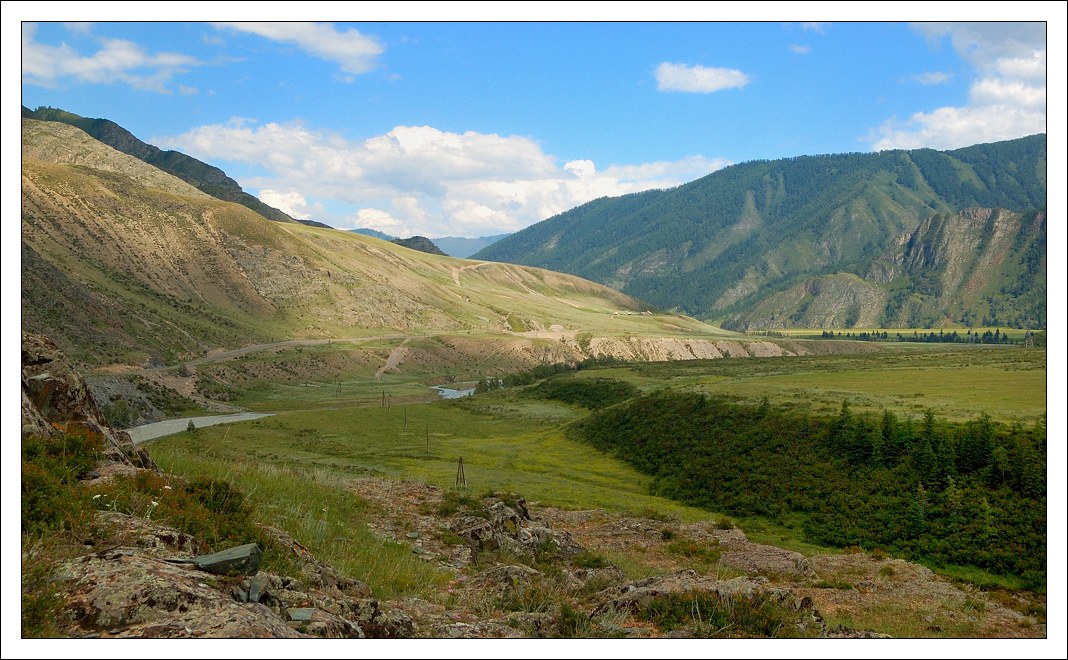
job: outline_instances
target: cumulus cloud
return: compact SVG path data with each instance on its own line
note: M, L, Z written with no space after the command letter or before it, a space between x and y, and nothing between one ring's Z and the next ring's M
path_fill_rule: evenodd
M741 71L736 69L703 67L699 65L692 66L665 62L658 66L655 73L658 85L658 90L663 91L701 93L710 93L724 89L745 87L749 81L749 77Z
M321 204L309 204L304 196L295 190L281 191L269 189L261 189L257 195L261 201L286 213L296 219L306 220L324 216L325 210Z
M241 180L243 186L260 189L260 199L297 217L319 219L338 226L371 227L399 235L456 235L479 236L514 231L598 197L619 195L648 189L674 187L729 164L725 161L696 156L677 161L627 165L610 165L601 170L589 159L576 159L561 164L530 138L471 132L454 133L427 126L398 126L386 134L356 141L297 122L261 124L248 118L235 118L224 124L201 126L178 136L153 138L152 142L166 148L175 148L208 161L236 161L252 165L268 174ZM354 210L330 217L315 213L309 199L333 208L346 207Z
M927 23L912 26L931 40L937 41L947 37L961 58L975 69L975 77L970 86L967 106L945 107L915 113L906 120L891 119L878 128L872 138L874 150L928 147L942 149L952 149L979 143L1011 139L1046 131L1046 41L1044 24L1038 23Z
M52 88L67 80L85 83L127 84L134 88L164 93L173 93L167 83L175 76L203 63L195 57L179 53L166 52L150 53L137 44L127 40L102 38L97 39L100 48L94 53L84 56L66 43L55 46L39 43L36 39L36 24L24 23L22 27L22 79L24 83ZM78 31L84 33L89 29L87 25L77 24Z
M375 67L377 57L384 51L384 47L376 39L362 34L354 29L339 31L330 23L284 22L233 22L215 24L220 28L225 28L257 35L271 40L294 44L306 52L325 60L336 62L344 72L356 75L368 72Z
M807 46L795 44L790 44L789 49L796 54L808 54L811 49Z
M826 29L830 24L830 22L801 22L800 27L806 31L813 31L821 34L825 33Z

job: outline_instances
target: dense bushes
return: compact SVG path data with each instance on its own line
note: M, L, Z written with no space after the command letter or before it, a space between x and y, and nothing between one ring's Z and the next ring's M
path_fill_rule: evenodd
M997 573L1022 575L1035 587L1044 583L1046 534L1045 429L1041 426L1030 429L997 425L987 415L963 424L939 420L929 411L921 420L903 419L887 411L880 417L854 414L845 402L838 416L826 417L777 410L769 405L740 405L699 395L663 392L597 413L573 426L573 432L600 449L615 454L653 477L654 492L697 506L741 516L758 515L785 521L787 514L801 514L806 538L821 545L879 547L934 564L972 565Z
M625 401L637 395L638 391L635 386L627 382L606 378L555 378L546 380L531 389L530 393L541 398L556 400L590 409L599 409Z
M78 478L92 468L98 459L102 448L102 439L98 436L87 432L65 434L58 437L31 437L22 439L21 454L21 532L36 535L48 532L68 532L76 529L91 517L92 506L88 495L78 482Z

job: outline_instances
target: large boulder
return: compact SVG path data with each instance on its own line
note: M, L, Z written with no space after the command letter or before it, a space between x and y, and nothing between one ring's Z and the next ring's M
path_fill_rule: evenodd
M144 448L134 445L127 433L113 429L105 422L97 404L85 382L75 369L68 363L55 343L43 336L22 331L22 436L37 435L55 435L65 431L89 433L104 440L104 456L110 460L148 469L158 469Z

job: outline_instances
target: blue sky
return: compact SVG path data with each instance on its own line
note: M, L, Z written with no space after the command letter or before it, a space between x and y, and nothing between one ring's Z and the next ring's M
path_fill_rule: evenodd
M376 2L375 21L314 23L61 23L77 13L21 25L21 102L31 108L48 105L117 122L148 143L185 152L223 168L250 192L297 217L317 219L339 228L369 226L399 235L478 236L513 231L597 197L679 185L733 163L808 154L924 147L947 149L1044 132L1047 119L1046 24L939 24L875 22L404 22L409 5ZM247 5L222 4L217 16L199 6L204 18L262 18ZM550 4L552 19L583 15L583 3ZM1031 3L1033 17L1049 18L1064 3ZM921 4L909 12L918 18L932 8L960 5ZM456 16L475 16L469 5L459 5ZM782 6L738 4L757 17L757 8Z

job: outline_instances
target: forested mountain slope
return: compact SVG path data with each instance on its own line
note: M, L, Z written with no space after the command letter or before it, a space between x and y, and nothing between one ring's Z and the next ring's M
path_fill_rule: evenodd
M997 315L998 310L1020 307L1009 302L1011 297L1044 298L1044 279L1020 283L1021 260L1033 244L1045 260L1045 213L1038 222L1033 212L1046 206L1046 136L1036 136L942 152L929 149L799 157L734 165L677 188L596 200L520 231L475 254L477 258L540 266L587 277L667 308L673 308L735 328L864 323L918 325L980 321L1045 323L1044 306ZM950 270L968 269L983 282L1006 283L1007 291L986 289L987 301L959 306L901 304L916 295L947 299L952 290L927 291L920 283L941 277L924 271L923 260L910 260L907 279L880 275L880 265L894 260L904 244L921 253L939 249L923 241L941 234L918 228L975 207L1028 214L1013 222L1024 234L991 241L994 232L1007 237L998 222L979 231L985 250L1000 246L1010 250L977 258L955 250ZM832 314L814 315L771 299L830 277L848 301ZM979 211L984 217L1009 218L1004 212Z

